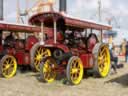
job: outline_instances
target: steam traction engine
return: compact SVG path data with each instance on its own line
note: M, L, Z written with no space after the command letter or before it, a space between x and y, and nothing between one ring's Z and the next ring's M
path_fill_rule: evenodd
M47 12L45 13L37 14L31 17L29 21L32 24L37 26L41 26L41 32L43 32L42 36L41 42L42 46L37 50L34 51L33 55L34 59L33 59L38 69L40 69L40 72L42 80L46 82L52 82L54 81L56 77L58 72L61 73L65 73L68 80L71 84L79 84L82 79L84 71L85 70L92 69L94 74L101 77L106 77L108 74L110 70L111 65L110 62L110 56L108 46L107 44L102 43L102 34L103 30L110 30L111 26L95 23L97 22L92 22L88 21L80 20L76 18L73 18L64 14L63 15L59 13L51 12ZM44 31L45 27L50 29L48 33L42 31ZM46 58L43 58L41 64L37 61L42 57ZM97 37L96 33L100 33L100 37ZM45 55L48 54L48 56Z
M0 73L3 77L7 78L11 78L12 77L16 74L17 68L17 64L20 65L29 65L31 60L30 61L31 53L32 55L35 48L35 45L37 49L37 47L39 39L34 35L34 32L38 33L40 32L40 28L31 26L29 25L13 24L8 23L6 22L0 21ZM21 33L22 34L21 39L19 35L17 34Z

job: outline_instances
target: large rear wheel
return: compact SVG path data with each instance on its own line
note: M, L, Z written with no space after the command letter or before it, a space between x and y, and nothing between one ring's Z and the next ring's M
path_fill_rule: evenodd
M16 74L17 68L17 63L16 59L12 56L8 55L5 55L1 60L0 69L1 75L6 78L10 78L14 76Z
M74 56L70 58L67 66L66 73L67 78L70 84L75 85L79 84L81 81L83 77L83 65L81 59L78 57Z
M56 78L57 73L55 69L57 68L57 64L55 60L51 57L47 57L47 59L46 57L40 65L40 67L41 79L45 82L50 83L54 81Z
M109 49L107 45L102 43L98 43L95 47L93 51L95 63L94 68L94 74L96 74L101 77L105 77L109 74L111 66L110 57L110 53Z
M51 56L51 51L47 48L45 48L39 45L41 44L38 43L34 45L31 50L31 66L33 70L34 68L34 70L39 72L40 71L40 67L39 67L42 59L46 57Z

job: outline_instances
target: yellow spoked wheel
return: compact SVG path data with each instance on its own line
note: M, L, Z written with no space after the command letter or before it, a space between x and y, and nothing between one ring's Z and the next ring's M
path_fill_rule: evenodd
M54 81L56 77L57 73L55 69L57 68L57 63L56 62L53 58L49 57L44 60L43 61L40 66L40 71L41 69L40 73L41 71L41 79L45 82L50 83Z
M98 58L98 64L99 72L101 76L102 77L106 77L108 74L110 70L110 55L109 50L107 46L102 46L99 51Z
M49 49L45 48L44 48L40 46L36 51L35 54L34 61L35 69L38 71L40 71L39 65L41 62L42 58L46 57L51 56L51 53Z
M51 51L47 48L45 48L39 45L41 44L37 43L32 47L30 54L31 54L31 64L30 65L33 70L39 72L40 70L39 66L41 62L42 59L48 56L51 56Z
M16 74L17 68L17 63L16 59L12 56L7 55L5 56L1 59L1 61L0 68L2 76L6 78L10 78L14 76Z
M66 72L67 78L70 83L74 85L76 85L80 83L83 77L83 65L81 59L75 56L74 56L70 58L68 63Z
M98 50L96 56L94 57L98 57L97 58L95 66L97 70L97 74L98 73L100 77L105 77L109 74L111 66L110 59L110 52L108 46L104 44L102 44L98 47L100 48L95 49Z

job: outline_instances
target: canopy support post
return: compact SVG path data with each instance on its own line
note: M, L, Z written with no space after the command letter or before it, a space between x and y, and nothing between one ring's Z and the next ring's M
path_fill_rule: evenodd
M102 39L103 39L102 34L103 36L103 30L101 30L101 42L103 42Z
M41 29L40 40L41 38L40 43L42 45L44 45L44 22L41 22Z
M54 42L56 45L57 41L57 29L56 26L57 28L56 20L54 20Z

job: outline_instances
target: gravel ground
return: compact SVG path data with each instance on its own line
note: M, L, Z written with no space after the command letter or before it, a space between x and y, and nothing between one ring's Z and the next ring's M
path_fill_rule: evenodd
M50 84L44 83L42 82L38 79L39 75L38 73L29 72L23 73L16 73L18 74L14 77L10 79L8 79L0 78L0 96L128 96L128 66L126 63L123 69L118 69L118 73L113 75L111 75L106 78L95 78L90 76L86 78L83 79L80 85L74 86L67 85L63 84L62 80L58 80Z

